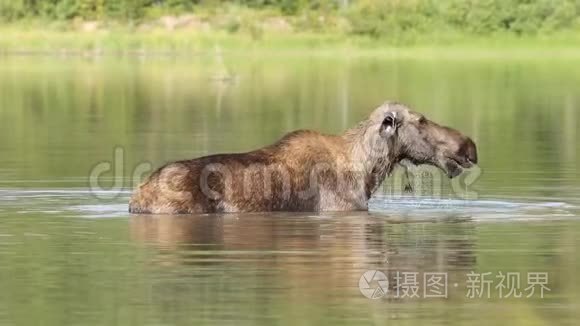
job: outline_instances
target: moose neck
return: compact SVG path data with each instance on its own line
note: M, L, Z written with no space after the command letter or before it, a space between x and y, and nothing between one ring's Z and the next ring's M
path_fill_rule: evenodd
M353 171L362 172L364 179L364 186L367 197L377 190L380 185L391 171L396 163L397 159L393 142L380 138L377 128L373 128L371 121L366 120L349 129L342 136L348 144L347 149Z

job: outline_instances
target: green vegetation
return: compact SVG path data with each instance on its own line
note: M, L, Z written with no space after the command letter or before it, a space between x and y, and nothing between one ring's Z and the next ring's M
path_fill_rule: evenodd
M247 45L257 43L273 35L284 44L298 34L307 47L315 44L356 43L361 39L379 40L381 45L399 46L460 43L470 40L508 39L507 44L514 39L530 39L555 38L567 43L580 37L580 0L319 0L81 0L0 0L0 49L68 49L81 50L122 49L139 50L146 49L165 50L205 48L204 39L226 38L235 40L227 42Z
M329 24L323 17L328 16L343 17L351 24L351 33L378 36L386 36L414 32L427 32L435 28L439 30L452 29L464 30L478 34L506 31L521 34L544 32L577 27L580 15L580 1L574 0L412 0L408 1L392 0L341 0L229 0L71 0L0 0L0 16L7 21L36 17L53 20L68 20L76 18L87 20L99 20L110 19L131 21L145 19L165 14L181 14L207 10L217 13L225 6L236 6L264 10L289 16L300 16L301 20L297 26L304 30L323 29ZM307 17L315 12L315 17Z

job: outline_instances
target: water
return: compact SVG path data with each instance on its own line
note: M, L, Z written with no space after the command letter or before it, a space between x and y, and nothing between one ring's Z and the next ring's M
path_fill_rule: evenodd
M259 57L229 55L218 61L213 56L128 58L1 57L0 66L0 325L176 324L338 324L489 324L510 320L518 324L575 324L580 316L580 288L577 275L580 264L580 183L579 158L580 62L573 59L422 59L309 56L298 55ZM286 213L183 216L131 216L126 212L131 186L149 169L168 161L212 153L243 151L269 144L288 131L305 128L337 133L361 119L385 99L397 99L414 107L434 120L456 128L473 137L478 144L481 172L465 200L446 179L420 196L399 193L392 178L372 202L370 212L306 214ZM384 272L390 284L384 298L369 300L359 291L359 280L367 269ZM447 298L425 298L423 277L434 271L447 275ZM498 273L520 274L522 298L499 298ZM470 272L491 274L490 298L469 297ZM397 272L417 276L419 298L397 297ZM526 298L527 273L547 273L549 291Z

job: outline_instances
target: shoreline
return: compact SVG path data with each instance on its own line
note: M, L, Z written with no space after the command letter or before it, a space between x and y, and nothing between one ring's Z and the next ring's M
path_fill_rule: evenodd
M141 30L123 27L90 31L72 30L58 30L48 27L44 29L29 26L26 28L16 25L0 25L0 56L24 55L101 56L114 56L125 55L136 56L225 55L293 55L366 56L427 58L432 57L471 57L475 58L490 57L505 58L509 57L580 58L580 33L569 31L563 31L547 35L520 36L504 33L482 36L452 33L444 34L427 34L419 36L408 42L401 42L386 38L377 38L337 33L308 33L304 32L282 33L265 32L258 37L247 32L201 31L186 29L169 30L165 29Z
M375 49L353 48L327 48L323 47L307 49L300 48L286 49L253 48L249 51L243 48L234 48L217 51L209 49L171 50L139 49L111 50L85 50L78 48L44 49L0 49L0 59L33 57L46 58L130 58L150 59L169 58L181 59L215 57L221 56L226 57L250 58L254 57L259 58L268 57L272 59L281 58L304 57L316 57L336 59L349 58L367 58L429 60L456 60L460 61L491 60L580 60L580 48L566 48L550 50L524 47L519 48L491 49L478 46L466 47L451 46L409 47L387 47Z
M570 0L562 0L524 5L517 2L475 1L468 6L454 0L430 1L402 1L398 0L341 2L338 6L338 1L298 2L288 1L257 5L251 1L224 1L219 5L188 0L138 2L127 0L118 1L119 6L110 6L101 1L95 2L93 6L78 5L85 0L70 0L47 3L29 2L25 7L5 3L0 20L0 54L51 54L95 56L106 55L173 55L177 54L202 55L219 53L252 54L272 54L305 53L320 55L383 56L408 57L450 56L499 57L580 57L580 7L571 4Z

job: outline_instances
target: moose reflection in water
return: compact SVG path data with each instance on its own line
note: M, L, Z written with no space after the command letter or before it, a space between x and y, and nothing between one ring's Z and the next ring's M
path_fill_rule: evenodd
M180 277L191 278L194 283L198 281L196 277L210 273L220 275L217 282L224 282L223 286L232 286L231 279L240 273L255 273L261 277L251 278L257 283L243 285L252 288L263 286L286 287L303 290L316 297L329 295L328 291L347 290L343 295L359 297L358 281L364 271L373 269L380 270L392 276L397 272L416 272L420 273L439 272L447 273L450 280L463 280L476 263L473 232L474 224L470 219L454 216L447 220L406 222L394 216L387 219L366 212L333 214L332 218L322 215L306 217L290 213L278 213L274 216L261 214L237 214L188 216L162 215L140 215L131 217L132 239L153 250L152 260L162 274L164 269L175 270L179 265ZM450 296L454 290L459 291L456 295L464 295L463 290L449 286ZM391 282L390 287L394 292L395 283ZM453 237L441 236L452 233Z

